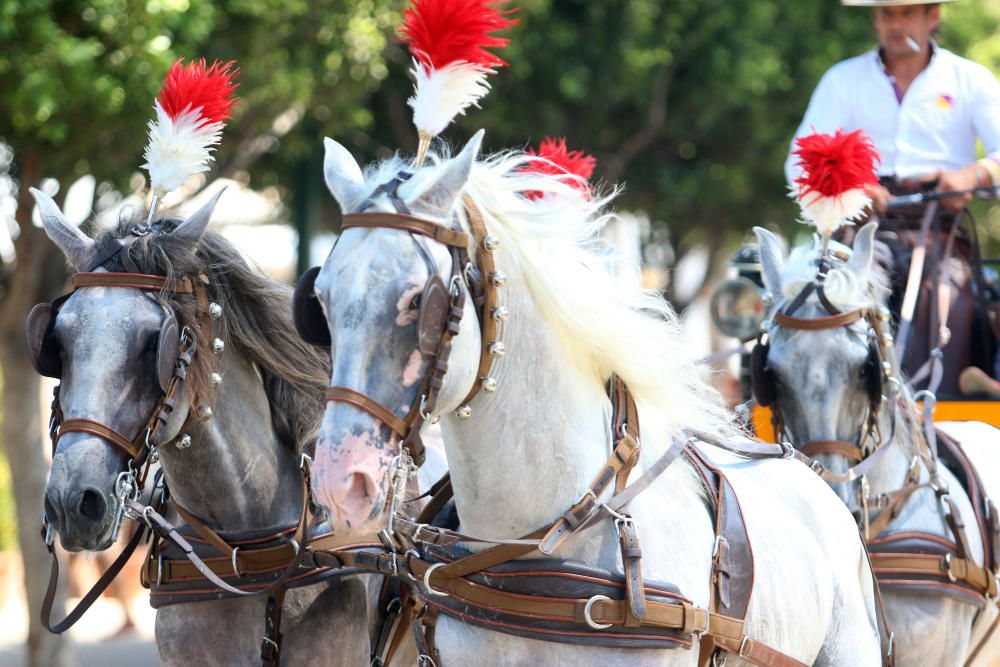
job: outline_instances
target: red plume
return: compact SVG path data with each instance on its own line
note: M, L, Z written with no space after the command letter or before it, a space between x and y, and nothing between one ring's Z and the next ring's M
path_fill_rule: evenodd
M493 47L504 47L509 43L509 39L492 36L489 33L509 28L519 22L507 16L518 9L501 9L506 0L491 3L484 0L413 0L412 7L404 11L404 23L399 32L404 42L408 43L411 54L423 65L425 70L439 69L455 62L466 62L490 69L508 64L487 49Z
M591 177L596 166L597 159L581 150L570 151L567 147L565 138L555 138L547 137L542 140L537 151L529 147L525 153L540 158L531 161L522 171L551 175L557 175L568 174L585 180L582 182L576 178L566 178L561 180L578 189L589 198L591 190L589 186L585 181ZM537 199L543 196L543 192L531 191L523 193L530 199Z
M225 63L216 60L211 66L206 66L206 61L202 59L185 64L180 60L174 63L165 79L158 99L162 108L172 118L176 118L187 109L194 110L201 109L201 116L204 123L215 123L229 119L232 109L236 102L233 94L238 84L233 81L239 72L233 60Z
M823 236L827 236L844 224L849 224L862 216L870 202L864 186L878 183L876 166L880 161L879 154L872 141L861 129L847 133L839 129L833 135L816 133L797 139L794 154L799 158L797 164L803 171L795 181L797 188L796 195L807 221L813 224Z
M802 175L794 182L800 186L800 197L814 192L819 196L836 196L850 190L861 188L867 184L878 184L875 165L880 162L879 154L872 141L861 129L848 133L838 129L833 135L816 133L797 139L794 154L799 157L797 165L803 169Z

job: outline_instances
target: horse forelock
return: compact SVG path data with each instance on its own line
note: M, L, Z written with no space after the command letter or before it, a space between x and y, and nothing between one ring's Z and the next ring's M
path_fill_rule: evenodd
M300 450L314 442L322 409L321 399L326 385L330 360L328 355L301 340L294 328L291 318L291 287L272 280L250 265L234 245L215 232L206 231L193 249L190 243L170 234L179 222L177 218L163 217L152 225L160 231L139 236L129 247L128 256L139 272L171 278L186 277L196 281L201 274L208 278L207 289L209 301L223 306L223 315L213 322L216 335L226 342L225 354L242 354L260 369L276 433L283 444ZM198 350L188 371L187 382L191 407L213 402L211 341L202 326L207 314L200 313L195 297L183 294L166 294L181 326L189 326L197 338ZM143 221L138 215L135 219L122 219L115 229L97 238L98 247L107 247L116 240L127 237L134 225ZM128 271L121 256L116 255L102 266L111 271Z

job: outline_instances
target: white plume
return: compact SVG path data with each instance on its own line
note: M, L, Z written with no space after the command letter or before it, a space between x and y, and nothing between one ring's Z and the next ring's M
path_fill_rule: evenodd
M864 190L860 188L846 191L837 196L823 196L812 194L799 197L797 191L791 195L799 201L803 215L802 223L814 225L822 237L829 236L840 227L844 225L853 225L855 220L862 218L866 208L871 205L871 199L866 195Z
M156 192L167 193L180 187L191 175L209 170L214 148L220 141L224 122L205 123L200 109L186 109L175 118L171 118L163 109L157 99L155 106L157 120L149 122L149 138L144 155L146 162L143 166L149 172L151 189Z
M418 130L437 137L459 114L463 114L469 106L478 106L478 101L491 89L486 77L495 72L491 68L463 61L451 63L441 68L431 68L429 72L422 64L414 60L412 72L416 83L415 95L408 100L408 104L413 108L414 123Z

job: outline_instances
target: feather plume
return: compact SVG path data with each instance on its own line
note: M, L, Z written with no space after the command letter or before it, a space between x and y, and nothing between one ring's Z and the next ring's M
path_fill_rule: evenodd
M528 147L526 154L535 157L522 171L558 176L563 175L559 180L579 190L589 199L591 195L591 187L587 180L591 177L596 166L596 158L580 150L570 151L567 147L565 138L557 138L545 137L540 144L537 151L533 148ZM533 199L541 198L545 193L537 191L524 192L526 197Z
M509 40L489 34L513 26L518 22L508 16L517 9L502 9L503 0L494 3L486 0L413 0L412 6L404 12L404 23L399 33L413 57L413 74L415 81L415 95L407 101L414 111L414 122L421 135L431 137L440 134L457 116L479 101L490 89L487 77L496 73L496 69L508 64L487 49L506 46Z
M233 94L238 85L234 80L239 72L232 61L224 63L216 61L208 67L203 59L184 65L180 59L173 64L165 79L159 96L155 102L156 119L149 122L149 137L144 156L146 163L142 166L149 172L151 189L156 193L164 194L181 186L192 174L208 171L212 158L212 152L221 139L221 133L236 101Z
M827 237L842 225L851 224L863 215L871 200L866 193L865 186L877 184L876 166L880 161L879 155L871 139L861 129L848 133L838 129L834 134L814 133L797 139L794 153L798 158L797 165L803 172L795 181L793 196L800 203L805 223L814 225L822 236Z

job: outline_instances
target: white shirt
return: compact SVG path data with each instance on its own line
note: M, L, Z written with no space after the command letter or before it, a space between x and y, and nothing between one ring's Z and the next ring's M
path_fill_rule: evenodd
M863 129L872 139L880 154L879 174L907 178L932 174L940 170L955 170L976 161L976 139L983 141L987 156L1000 163L1000 84L987 68L934 45L930 63L913 81L900 100L894 80L885 70L877 49L838 63L825 73L814 92L796 138L814 132L832 133L839 128L848 131ZM790 153L785 165L786 177L790 185L801 171L795 166L797 158Z

